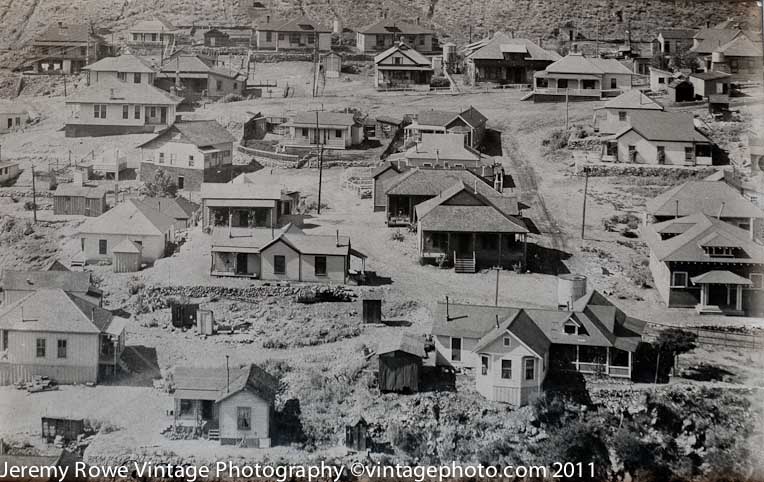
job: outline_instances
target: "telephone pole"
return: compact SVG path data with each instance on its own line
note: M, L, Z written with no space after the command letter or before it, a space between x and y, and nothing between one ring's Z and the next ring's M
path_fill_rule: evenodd
M584 196L582 210L581 238L583 240L585 236L586 211L586 203L587 199L588 189L589 169L587 165L583 168L585 176Z
M35 173L34 165L31 170L32 172L32 183L33 205L33 221L35 225L37 222L37 213L36 196Z
M315 137L316 145L318 157L319 171L318 190L318 195L317 214L320 215L321 211L322 178L323 160L323 147L320 141L319 114L320 111L316 110L316 132Z

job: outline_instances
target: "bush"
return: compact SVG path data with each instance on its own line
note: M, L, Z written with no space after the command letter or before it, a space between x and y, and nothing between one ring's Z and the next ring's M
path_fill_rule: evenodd
M145 286L144 282L138 277L134 276L128 280L127 288L130 295L135 295L139 293Z
M433 77L430 82L430 86L432 87L439 88L450 87L450 81L444 76L439 76L437 77Z
M32 201L25 201L24 205L24 209L27 211L29 211L33 210L37 207L39 207Z
M219 100L219 103L226 103L237 102L245 100L243 96L239 94L231 93L226 95Z
M549 151L555 151L567 147L568 143L568 136L566 132L562 129L558 129L553 131L546 139L542 140L542 146L547 147Z
M392 232L390 236L391 240L392 240L400 242L404 241L405 237L404 233L400 230L396 230Z

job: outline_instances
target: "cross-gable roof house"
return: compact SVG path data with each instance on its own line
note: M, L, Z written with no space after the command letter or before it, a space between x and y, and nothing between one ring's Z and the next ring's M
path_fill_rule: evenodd
M421 90L429 90L433 72L431 61L408 44L400 41L383 52L376 55L374 59L375 73L374 86L379 89L411 88Z
M500 84L533 84L533 78L536 71L544 70L547 66L561 58L556 52L544 49L539 45L527 39L513 38L502 32L497 32L492 38L470 45L465 51L465 60L467 68L467 79L472 84L483 82L492 82Z
M534 88L532 93L528 94L525 98L531 98L535 101L553 100L558 101L563 100L567 97L576 100L592 100L616 96L632 88L632 78L634 74L631 70L615 59L589 58L580 53L572 53L546 66L546 70L538 71L534 74Z
M651 110L656 111L663 111L664 107L659 103L645 95L637 89L632 89L610 100L597 110L604 112L604 119L597 118L597 125L601 134L614 134L618 132L629 125L630 114L635 111Z
M401 40L414 47L418 52L431 53L440 49L433 31L421 25L418 17L414 23L384 18L357 30L356 37L356 48L362 53L369 53L380 52L388 49Z

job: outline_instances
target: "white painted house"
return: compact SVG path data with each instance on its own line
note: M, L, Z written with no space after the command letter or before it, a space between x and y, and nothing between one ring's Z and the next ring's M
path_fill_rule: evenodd
M95 84L106 81L115 80L129 83L149 85L153 85L156 77L156 73L149 63L137 56L132 54L124 54L117 57L106 57L83 68L87 72L89 84Z

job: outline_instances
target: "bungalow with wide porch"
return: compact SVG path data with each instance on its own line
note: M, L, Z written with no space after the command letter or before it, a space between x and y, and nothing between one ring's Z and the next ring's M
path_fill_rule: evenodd
M344 150L359 144L363 141L363 130L361 125L356 122L353 114L319 111L321 112L302 112L294 114L289 121L280 126L288 129L289 134L278 142L282 149L297 148L310 148L337 149Z
M283 226L290 223L302 224L302 217L296 212L295 208L299 202L299 192L287 190L276 184L237 182L227 183L203 183L201 187L202 228L218 226L226 226L250 228L255 227L269 228Z
M633 111L629 117L628 126L613 135L602 139L602 161L653 165L708 166L713 164L713 142L696 128L692 115L679 112L665 112L657 110Z
M560 55L553 51L544 49L539 45L527 39L514 38L502 32L497 32L493 37L472 44L465 49L466 82L472 85L488 82L501 85L506 84L521 84L532 85L535 73L544 69L552 63L560 59Z
M179 427L187 427L196 435L212 440L219 440L222 445L238 444L243 447L270 448L273 431L274 402L279 389L279 381L257 365L249 364L238 367L205 368L197 367L176 367L171 381L174 403L174 426Z
M402 41L375 56L374 61L374 87L381 90L398 89L430 90L430 84L433 74L432 64L430 60L406 43Z
M278 19L266 14L255 27L255 41L258 50L296 50L312 52L317 48L321 52L331 50L331 29L306 16L301 16L290 20Z
M475 149L480 149L486 130L487 118L475 108L471 106L460 112L429 110L418 112L410 125L404 127L404 142L421 141L423 134L428 133L438 134L451 133L459 133L465 137L465 144Z
M764 287L764 247L753 240L751 231L740 228L722 220L698 212L691 215L644 226L642 230L642 237L650 249L650 268L655 286L668 307L694 308L699 313L757 316L764 314L764 298L761 294Z
M216 67L212 59L198 54L190 54L180 51L157 66L156 86L163 90L170 92L174 91L188 102L204 98L218 99L230 94L242 95L246 87L246 75L237 69Z
M588 58L579 53L572 53L547 66L545 70L536 72L534 76L534 90L522 99L533 98L534 102L543 101L560 101L566 98L572 101L581 100L598 100L602 98L618 96L625 91L632 88L632 82L633 72L616 59Z
M441 366L474 372L477 389L485 398L518 406L527 404L533 395L540 393L546 375L553 371L569 371L630 379L632 375L633 355L639 345L646 323L627 315L596 290L584 290L565 309L486 306L440 302L436 306L432 330L436 351L436 363Z
M615 134L630 125L630 114L636 111L650 110L657 111L663 111L665 107L645 95L637 89L632 89L617 97L608 101L601 107L595 109L595 124L601 135ZM605 116L597 116L598 112L602 112Z
M153 86L156 75L154 68L145 60L133 54L123 54L116 57L106 57L98 61L84 67L82 70L87 72L87 79L89 84L96 84L103 81L110 80L118 80L124 82L149 85Z
M415 210L417 225L417 246L420 259L431 262L446 262L453 265L456 272L473 273L482 267L507 267L518 266L524 269L527 259L527 235L529 231L521 218L515 217L518 213L517 202L493 202L497 200L507 201L494 195L486 196L478 192L478 188L466 186L462 180L457 180L439 195L416 205ZM505 212L508 207L511 211Z
M212 254L210 275L215 276L245 277L254 279L330 283L343 284L347 282L350 269L351 255L364 261L366 257L351 248L349 237L337 235L308 235L295 226L289 224L280 229L217 227L212 230L211 250Z
M495 198L494 203L502 206L505 213L514 216L520 214L516 197L502 192L503 188L499 182L495 182L491 185L488 180L473 170L463 169L447 169L420 168L409 169L390 181L385 191L386 201L386 221L389 226L407 226L416 222L415 206L439 195L459 181L486 197Z
M120 358L125 346L125 320L100 307L76 295L57 288L49 288L34 291L5 307L0 314L0 385L8 385L22 380L28 381L37 376L46 376L62 384L96 383L116 373Z
M163 49L175 44L177 31L175 27L165 19L160 17L156 17L151 19L143 20L137 22L130 27L127 32L127 45L132 47L143 48L150 48Z
M409 45L413 46L420 52L430 53L439 50L438 42L433 31L421 25L418 17L414 23L384 18L374 23L363 27L356 32L356 47L360 53L370 53L381 52L389 48L402 39Z

